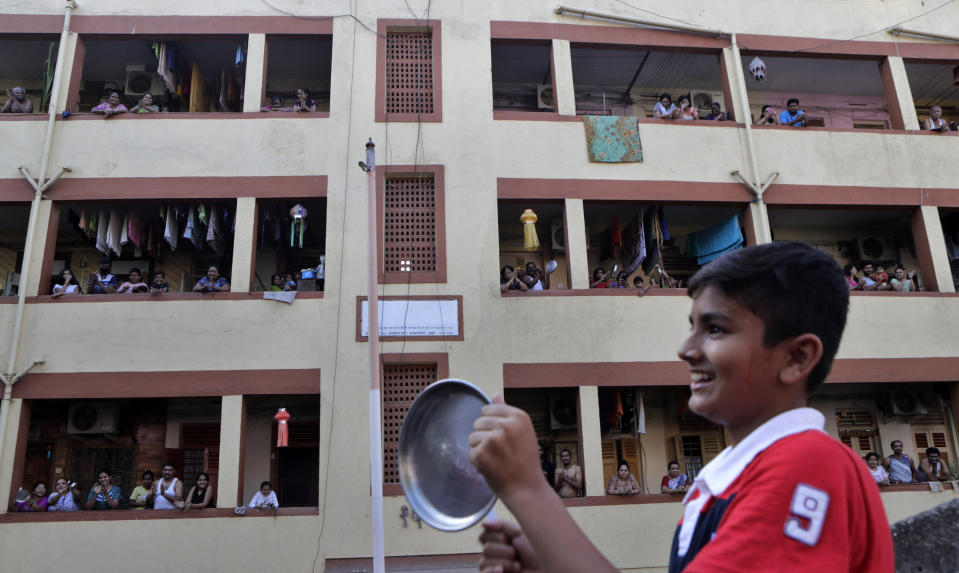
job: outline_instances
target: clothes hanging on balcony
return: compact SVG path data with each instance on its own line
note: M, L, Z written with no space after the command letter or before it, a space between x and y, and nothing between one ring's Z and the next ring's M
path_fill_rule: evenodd
M741 248L744 241L740 226L738 215L734 215L724 221L701 231L687 235L687 255L697 257L698 264L703 265L729 251Z
M637 270L646 256L646 247L643 222L638 212L623 231L623 268L624 272L630 275Z
M659 224L659 219L657 211L654 207L645 211L643 219L643 227L646 250L646 257L642 263L642 268L647 275L660 261L663 240Z
M167 206L162 209L163 215L160 216L164 219L164 231L163 236L169 246L171 251L175 251L177 247L178 237L178 228L173 206Z
M587 145L588 157L591 162L607 162L611 163L628 162L643 162L643 154L637 119L633 117L601 116L583 116Z
M108 248L119 257L121 254L122 247L120 242L122 231L123 219L118 209L112 209L110 212L108 229L107 234Z
M96 239L96 249L109 256L108 229L107 221L109 216L107 210L101 209L98 215L98 221Z
M137 247L142 247L143 231L144 224L142 219L138 213L131 207L128 216L129 220L127 233L130 241Z
M223 223L218 215L215 204L210 210L209 225L205 239L207 243L216 254L222 256L224 253L223 230Z
M129 236L128 232L129 224L129 216L130 218L129 212L125 214L124 213L121 225L119 240L118 244L120 249L129 242Z

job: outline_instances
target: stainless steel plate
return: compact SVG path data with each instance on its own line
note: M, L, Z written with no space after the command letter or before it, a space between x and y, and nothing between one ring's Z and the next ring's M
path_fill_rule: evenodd
M444 379L431 384L417 397L408 412L401 429L398 450L398 461L401 484L407 499L415 512L430 526L443 531L458 531L470 527L483 519L494 505L496 497L469 459L468 437L481 410L490 400L483 391L470 383L459 379Z

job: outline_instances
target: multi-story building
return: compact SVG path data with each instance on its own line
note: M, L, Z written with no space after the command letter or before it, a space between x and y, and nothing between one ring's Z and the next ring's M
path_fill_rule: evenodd
M465 379L528 410L550 462L567 447L586 477L582 496L565 501L590 538L623 570L663 570L681 505L658 488L670 459L692 476L725 446L725 434L685 408L686 369L676 356L690 302L662 273L683 282L718 248L788 239L806 240L846 264L865 262L917 272L921 292L853 291L847 332L828 382L811 403L826 415L828 431L858 452L888 455L894 439L917 461L932 444L954 465L959 404L959 301L955 293L959 198L956 133L929 131L926 118L939 105L947 122L959 119L959 42L953 35L959 7L918 2L751 2L579 0L559 11L555 2L324 2L307 0L169 1L159 6L104 0L15 0L0 7L0 87L23 86L35 114L0 114L0 282L0 367L9 381L0 436L0 548L4 571L79 570L128 571L365 570L372 551L368 418L369 352L365 336L367 176L357 166L369 137L377 144L380 261L386 552L390 568L467 567L478 551L475 529L456 534L435 532L412 518L397 482L395 444L406 407L422 386L447 375ZM17 514L13 497L37 481L78 480L84 502L98 468L108 466L123 495L169 458L189 487L200 470L212 474L216 507L187 513L131 510ZM146 278L163 269L169 293L49 295L63 268L70 268L84 292L105 255L122 284L136 267ZM955 495L914 483L886 488L881 495L890 521L915 514ZM500 268L556 262L547 291L500 291ZM603 495L619 458L629 461L644 493L626 499ZM653 108L664 92L690 95L699 120L656 119ZM794 96L807 115L807 126L755 125L767 103L779 114ZM592 289L594 268L613 266L652 289ZM263 298L275 272L289 270L301 279L293 304ZM269 479L281 500L279 511L233 514ZM151 93L158 113L91 114L113 92L129 108ZM291 413L289 447L277 448L274 413L283 406ZM192 292L212 264L230 285L219 292ZM534 210L540 247L527 250L520 216ZM300 87L311 91L316 111L292 111ZM325 256L324 278L299 277ZM728 119L704 120L715 102ZM620 129L621 141L596 135L606 128ZM290 218L296 204L308 211L304 219Z

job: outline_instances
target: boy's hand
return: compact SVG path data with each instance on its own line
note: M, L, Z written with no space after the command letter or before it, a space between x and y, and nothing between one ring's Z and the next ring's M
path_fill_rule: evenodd
M529 417L523 410L506 405L500 395L495 395L492 404L483 407L481 416L473 424L474 431L469 435L470 460L483 476L493 491L507 503L516 492L534 490L548 485L542 474L542 470L539 464L538 443Z
M543 571L523 531L515 524L497 521L490 521L483 523L484 530L479 539L483 547L482 556L479 563L480 573L537 573Z

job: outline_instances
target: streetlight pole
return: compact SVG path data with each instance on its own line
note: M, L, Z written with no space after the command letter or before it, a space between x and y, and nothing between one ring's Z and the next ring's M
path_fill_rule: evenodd
M367 173L368 195L368 280L367 325L369 348L370 382L369 402L370 462L372 501L373 556L373 573L385 573L385 559L383 523L383 489L380 380L378 315L378 230L376 182L375 146L371 138L366 145L366 162L359 162L359 166Z

